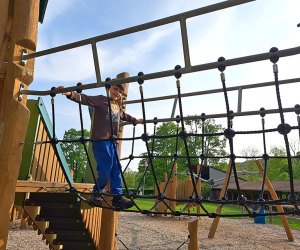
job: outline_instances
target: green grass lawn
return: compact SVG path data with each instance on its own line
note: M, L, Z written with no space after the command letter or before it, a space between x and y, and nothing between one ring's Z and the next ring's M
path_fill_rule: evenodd
M147 210L151 209L154 205L154 201L151 199L135 199L135 201L139 207L143 210ZM224 205L222 209L222 214L241 214L242 212L240 207L231 205ZM300 219L289 218L288 220L290 225L291 229L298 230L300 230ZM216 204L204 203L204 207L210 212L215 212L216 210ZM276 225L283 226L281 220L279 216L272 216L272 224ZM176 207L176 210L179 211L183 209L184 205L180 205ZM191 213L196 213L196 207L194 207L190 209ZM269 217L266 217L267 224L269 224ZM235 219L239 219L242 217L235 217ZM254 219L248 217L249 221ZM132 210L137 210L136 208L132 208ZM203 211L199 212L203 214ZM245 210L244 213L246 213Z

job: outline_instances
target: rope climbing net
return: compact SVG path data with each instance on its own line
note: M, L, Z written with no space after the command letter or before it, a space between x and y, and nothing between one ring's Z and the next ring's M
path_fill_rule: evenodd
M189 72L177 65L172 72L176 80L177 96L179 107L179 114L173 120L177 125L176 134L156 135L156 127L160 120L156 118L152 120L147 120L143 84L148 77L141 72L134 78L139 85L141 107L144 121L143 132L140 136L136 136L135 124L133 127L133 134L131 138L117 138L113 133L111 102L108 89L113 85L120 84L118 80L107 79L103 84L106 90L110 116L111 135L109 139L112 143L117 156L117 141L131 141L131 154L123 159L129 161L123 170L119 158L118 165L125 191L123 195L132 200L135 205L135 209L126 211L133 212L139 212L145 214L169 214L178 216L183 215L207 216L212 218L219 217L230 217L247 216L254 217L262 216L252 209L253 206L278 205L291 205L294 210L287 212L270 212L263 215L300 214L300 198L295 189L294 180L293 163L292 159L299 159L299 156L292 156L288 135L292 130L298 130L300 140L300 108L299 103L287 111L296 113L298 124L293 126L285 122L285 115L286 109L283 108L280 91L280 82L278 78L278 67L277 63L280 57L280 51L273 46L267 55L272 64L274 79L273 86L275 86L278 108L276 112L266 110L262 108L254 114L261 116L261 130L235 131L232 121L236 115L231 109L225 77L226 66L238 64L233 59L228 61L223 57L219 58L216 63L208 64L210 68L215 68L219 69L226 110L226 127L224 131L213 133L205 133L204 129L206 120L209 116L203 113L198 118L202 123L202 133L187 133L185 126L185 119L197 119L184 116L183 109L181 87L181 75ZM225 182L226 186L224 196L214 200L204 198L196 187L201 178L201 169L195 172L191 165L194 158L199 159L199 165L203 166L205 160L212 159L227 159L229 163L228 168L229 174ZM249 200L242 194L236 162L237 158L261 158L263 163L263 175L260 196L258 200ZM287 198L267 200L264 196L269 160L276 158L287 159L290 193ZM187 168L192 184L192 191L187 198L176 199L167 195L166 191L171 182L171 177L174 172L174 167L178 159L185 159ZM49 93L51 97L53 136L49 141L44 141L39 143L51 143L54 147L58 143L81 143L87 156L87 161L98 191L96 178L88 152L87 143L96 141L84 136L84 126L81 102L78 103L81 131L81 137L75 140L60 140L56 138L55 103L55 96L59 92L53 87ZM234 139L236 135L250 135L253 134L261 135L263 143L263 155L247 157L235 154L236 147ZM136 158L145 158L148 164L135 191L129 189L124 175L130 164ZM210 137L225 136L229 146L229 156L213 156L205 153L204 146L204 139ZM266 138L266 133L279 133L282 137L286 152L286 156L272 156L267 153ZM205 205L211 203L218 204L222 206L226 204L235 204L244 208L247 213L235 214L225 214L209 212ZM169 175L163 187L159 183L154 158L165 158L173 161L169 168ZM153 152L154 145L156 140L161 140L174 138L176 142L173 155L158 155ZM152 195L139 195L143 179L149 170L152 175L157 193ZM177 202L184 203L186 207L195 204L201 207L202 212L190 214L183 209L179 210L169 205L169 202ZM280 122L277 127L270 129L265 129L265 116L269 113L278 113L280 117ZM188 138L196 138L200 138L201 148L201 155L191 155ZM147 156L134 156L135 140L142 140L146 146ZM146 210L139 207L136 198L149 199L156 199L155 205ZM236 185L237 199L228 198L227 193L230 180L232 174ZM74 188L67 174L64 172L65 176L70 188L68 190L77 194L83 200L90 202L85 196ZM110 209L116 209L105 199L113 194L99 192L105 202L104 207ZM181 156L178 152L179 139L183 142L185 154ZM81 93L85 86L78 82L74 90ZM148 133L147 123L154 123L153 135ZM157 211L158 204L164 204L167 209L163 212ZM246 59L253 61L262 59L260 54L256 58ZM65 88L64 92L70 90Z

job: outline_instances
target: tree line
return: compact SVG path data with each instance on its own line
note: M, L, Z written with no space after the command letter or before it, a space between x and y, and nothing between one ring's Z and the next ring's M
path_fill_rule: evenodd
M196 136L187 136L187 149L182 138L177 139L176 136L168 138L157 138L154 140L149 140L149 147L154 157L152 161L156 177L158 181L163 181L164 177L164 171L170 174L174 161L174 156L180 156L176 159L178 172L183 174L178 176L178 178L187 178L189 170L187 158L187 151L190 157L190 162L192 166L201 163L225 171L227 170L228 159L224 158L230 154L226 150L227 139L223 136L211 136L215 133L222 133L224 129L221 125L216 123L214 119L207 119L204 121L200 120L195 120L185 121L184 125L186 133L195 135ZM149 163L148 157L148 153L144 152L140 156L146 157L139 161L137 170L128 169L124 174L128 188L136 189L138 185L145 189L153 189L154 185L154 179L152 169ZM64 143L61 145L70 169L74 171L74 182L82 182L86 169L87 163L87 159L82 143ZM267 175L272 180L288 180L289 178L287 159L280 159L270 158L268 161ZM177 135L181 130L180 126L173 122L165 122L158 126L155 133L158 137L166 135ZM253 160L246 160L236 164L237 170L258 171ZM248 146L240 152L244 156L258 156L263 154L253 146ZM70 129L64 133L64 140L73 140L81 137L81 131ZM294 173L294 179L300 179L300 160L297 158L292 160ZM273 156L286 156L285 150L281 147L275 146L270 150L269 154ZM294 156L299 154L299 147L295 146L297 143L293 142L291 145L291 151ZM249 181L256 181L262 178L258 175L242 176ZM207 156L208 158L201 162L201 155ZM84 130L85 137L89 137L89 132ZM157 156L168 156L168 158L158 158ZM204 133L206 136L196 135Z

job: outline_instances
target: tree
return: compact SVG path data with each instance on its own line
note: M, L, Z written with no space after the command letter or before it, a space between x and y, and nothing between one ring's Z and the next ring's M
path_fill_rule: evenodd
M176 152L176 137L172 138L159 138L148 142L151 153L153 148L153 155L168 156L173 156ZM174 161L172 158L159 158L155 157L152 161L153 163L155 175L159 181L163 181L164 176L164 172L170 173L171 171L172 165ZM145 171L145 164L148 165L145 179L146 187L153 187L154 180L154 176L153 171L149 162L145 163L147 160L144 159L139 162L138 170L142 175ZM166 122L161 124L161 125L157 127L156 136L170 135L176 135L177 127L175 123L171 122ZM181 150L183 147L182 141L178 139L178 155L181 155ZM148 158L148 151L140 155ZM180 159L177 161L181 162L184 160Z
M268 177L272 180L289 180L289 172L288 163L287 159L283 158L273 158L269 160L268 161ZM297 159L292 159L293 177L295 179L299 179L300 177L299 165L299 160ZM270 152L270 155L275 156L280 156L285 157L286 155L286 151L283 147L274 147L273 146Z
M196 155L198 156L202 154L206 156L225 156L226 154L225 150L226 144L226 138L223 136L202 136L204 137L196 136L188 137L189 150L191 153L191 155ZM214 119L208 119L204 121L198 120L190 120L185 122L187 132L192 133L200 134L202 131L206 134L211 134L225 131L224 129L220 124L216 124ZM213 158L207 158L207 164L216 167L218 167L222 160ZM194 159L192 162L197 163L198 159ZM201 147L203 143L203 148Z
M83 176L84 176L87 163L87 157L84 148L83 144L79 142L73 142L71 143L63 143L62 142L61 147L63 151L70 169L74 171L74 175L73 177L75 182L81 182ZM65 131L63 138L63 140L77 140L81 138L81 130L77 130L72 128L67 131ZM89 137L90 133L86 130L84 128L84 135L85 137ZM86 147L88 148L88 143L86 143Z
M203 154L207 156L223 156L227 153L225 151L226 139L222 136L188 136L187 141L189 156L191 156L191 164L197 164L199 160L199 156ZM176 152L176 142L177 144L178 156L186 157L186 150L183 139L173 137L171 138L158 138L153 142L149 140L149 148L153 151L153 155L166 156L172 157ZM185 121L185 127L186 133L202 133L202 126L204 133L212 133L223 132L224 130L221 125L215 123L214 119L208 119L203 122L201 120L189 121ZM174 160L173 158L162 158L154 157L153 164L156 176L159 182L164 180L164 172L171 173ZM156 136L169 135L176 135L177 125L172 122L166 122L157 127ZM177 164L178 172L185 172L189 171L186 158L177 158ZM150 165L148 169L150 172L146 179L146 185L153 186L154 182L153 174ZM218 167L222 164L222 160L214 158L208 160L208 164ZM139 172L142 173L145 171L145 160L141 160L139 164ZM186 178L186 174L185 176L178 176L178 178ZM147 156L147 153L143 153L142 156ZM179 127L179 132L182 130ZM203 144L203 150L201 149Z
M124 174L124 176L126 183L128 189L134 189L136 186L136 176L137 172L132 170L129 167ZM124 185L123 186L124 188Z
M300 140L299 142L300 137L299 139L293 138L289 141L290 149L290 150L293 156L299 156L300 154Z
M259 150L260 149L255 148L257 147L252 146L248 146L244 148L241 151L241 155L245 157L255 157L259 156L258 159L261 155L261 154Z

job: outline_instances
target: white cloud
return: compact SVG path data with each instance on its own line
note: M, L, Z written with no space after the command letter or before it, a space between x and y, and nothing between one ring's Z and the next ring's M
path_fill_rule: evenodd
M144 67L141 65L152 65L150 59L156 51L155 51L163 41L166 41L170 35L175 31L174 26L169 26L161 28L148 31L147 30L147 34L139 33L141 37L132 40L134 41L124 46L121 42L118 46L112 46L108 45L100 48L99 53L102 64L101 67L103 72L109 74L112 72L116 73L119 72L131 70L135 68L140 69Z
M51 22L56 18L61 15L68 15L68 10L73 6L74 9L78 3L78 1L76 0L62 0L64 1L58 0L52 0L48 2L48 3L45 15L43 26L50 25L51 25Z
M37 81L72 82L84 81L85 80L95 76L94 63L93 65L92 52L90 46L86 46L74 49L38 58L36 60L35 78Z

